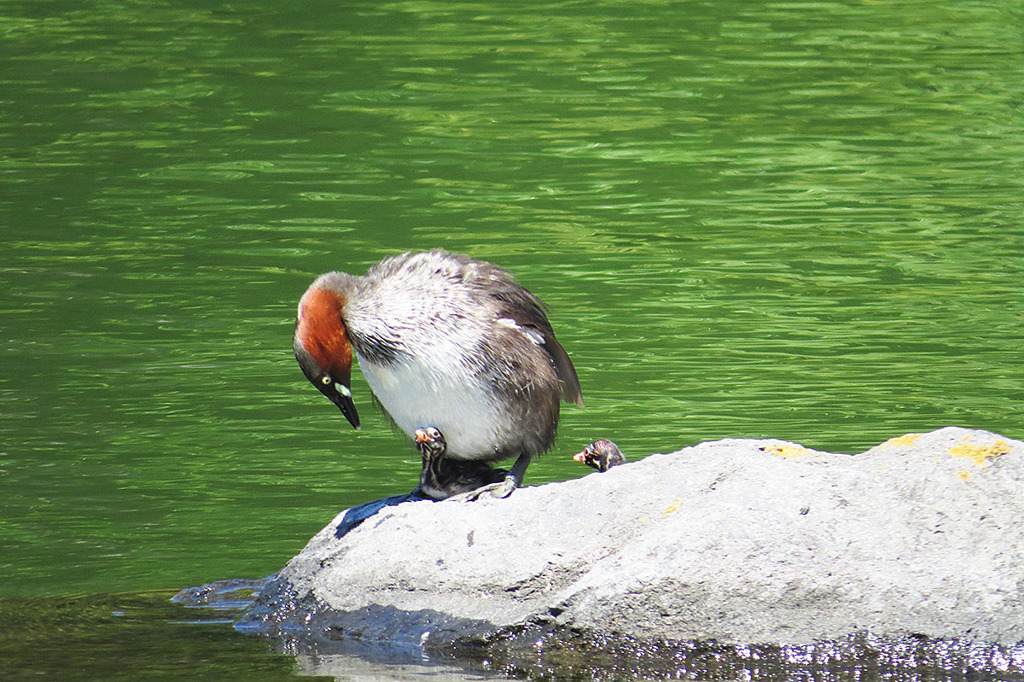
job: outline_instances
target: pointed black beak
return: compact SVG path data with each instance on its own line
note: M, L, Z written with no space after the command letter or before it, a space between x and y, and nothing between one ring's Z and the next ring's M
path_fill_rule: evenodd
M325 396L338 407L349 422L356 429L360 429L359 417L353 400L349 383L349 372L345 367L343 379L340 380L321 369L319 365L301 345L296 342L295 349L296 358L307 380L311 383Z
M356 407L351 396L351 391L349 387L340 382L334 382L331 386L325 387L324 394L338 407L349 422L356 430L360 429L360 422Z

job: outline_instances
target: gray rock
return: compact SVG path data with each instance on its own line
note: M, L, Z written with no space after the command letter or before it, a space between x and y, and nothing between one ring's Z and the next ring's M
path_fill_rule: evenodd
M359 638L411 649L493 642L513 635L560 632L591 637L790 646L848 638L913 636L1007 645L1024 641L1024 444L989 432L948 427L928 434L900 436L856 456L822 453L783 441L726 439L655 456L569 481L519 489L508 499L417 501L386 508L340 539L333 537L342 512L278 573L237 625L242 630L306 633L329 639Z

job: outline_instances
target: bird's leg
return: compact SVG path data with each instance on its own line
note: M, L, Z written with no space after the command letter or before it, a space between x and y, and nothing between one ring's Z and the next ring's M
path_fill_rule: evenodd
M522 484L526 470L532 459L532 455L523 453L519 456L504 480L501 490L496 496L502 498L508 497L517 488Z
M483 486L466 494L466 501L475 501L489 491L496 498L508 498L514 490L522 484L525 472L533 456L525 453L520 455L505 477L503 481Z

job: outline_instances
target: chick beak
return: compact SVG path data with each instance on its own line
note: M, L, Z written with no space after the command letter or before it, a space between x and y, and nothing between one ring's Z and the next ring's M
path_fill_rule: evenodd
M589 448L587 448L582 451L573 455L574 461L581 463L587 463L587 458L590 453Z

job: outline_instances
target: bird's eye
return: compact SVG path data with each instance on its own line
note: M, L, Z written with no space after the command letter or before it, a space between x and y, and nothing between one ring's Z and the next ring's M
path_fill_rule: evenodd
M328 375L324 375L321 379L321 381L323 385L327 386L331 385L332 381L333 381L331 377Z

